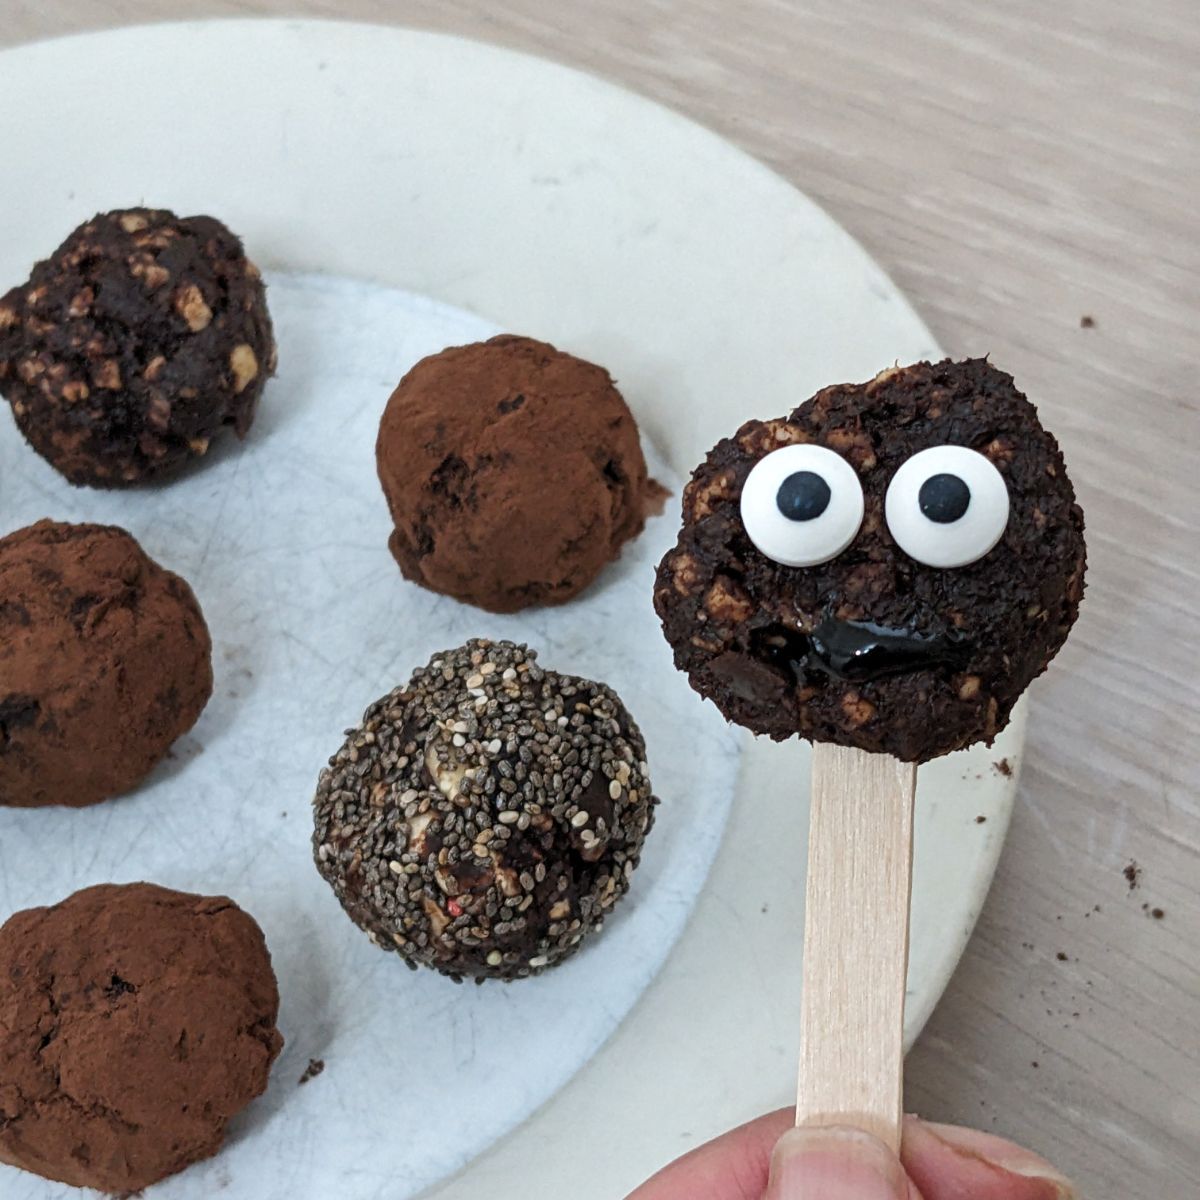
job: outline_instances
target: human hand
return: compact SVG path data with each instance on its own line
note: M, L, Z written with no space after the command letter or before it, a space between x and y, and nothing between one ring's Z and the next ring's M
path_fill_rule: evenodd
M905 1118L900 1159L872 1136L850 1129L794 1129L792 1109L786 1109L756 1120L682 1157L632 1193L626 1200L1078 1200L1074 1187L1043 1159L1004 1140L985 1133Z

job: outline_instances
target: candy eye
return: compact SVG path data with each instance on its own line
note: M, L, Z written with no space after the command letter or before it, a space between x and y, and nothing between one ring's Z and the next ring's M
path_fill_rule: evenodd
M891 479L885 499L885 518L892 536L905 553L922 564L939 568L952 568L968 565L987 555L1002 537L1009 517L1009 495L1002 475L984 455L963 446L946 445L925 449L906 460Z
M804 567L820 564L837 556L853 541L863 521L864 503L861 485L854 469L837 453L817 445L790 445L771 452L753 467L743 488L740 505L743 524L751 540L764 555L785 566Z

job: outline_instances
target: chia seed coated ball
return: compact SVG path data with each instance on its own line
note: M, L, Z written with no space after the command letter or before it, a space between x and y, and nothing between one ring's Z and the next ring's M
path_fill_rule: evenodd
M888 369L866 384L827 387L783 418L750 421L714 447L685 490L679 541L659 565L654 601L678 668L731 721L778 740L797 735L918 762L996 737L1021 693L1058 652L1075 620L1083 591L1086 555L1082 516L1057 443L1008 374L979 359Z
M18 426L32 447L73 484L117 488L167 476L189 460L205 455L212 440L229 427L242 439L250 428L265 381L275 370L276 350L260 272L244 255L241 242L221 222L206 216L179 218L169 211L137 208L98 215L74 231L51 258L36 265L28 282L0 297L0 390L10 402Z
M188 584L150 559L130 534L116 527L43 521L0 539L0 805L27 807L49 805L86 806L133 789L195 723L212 693L211 640L198 603Z
M634 418L606 370L530 338L503 335L483 343L451 348L422 360L399 382L381 420L377 444L377 468L395 528L388 543L405 579L496 613L564 602L579 594L643 527L647 511L659 505L663 489L649 479Z
M317 866L354 922L382 949L398 951L411 967L428 966L452 977L515 979L537 974L573 954L627 891L657 804L648 777L642 735L615 693L605 685L543 669L528 647L475 640L436 656L407 683L373 704L320 778L315 801L314 849Z
M0 930L0 1161L70 1185L128 1196L219 1151L228 1121L262 1093L283 1041L275 1025L280 1000L267 946L256 922L226 897L203 897L137 883L90 887L53 906L18 912Z

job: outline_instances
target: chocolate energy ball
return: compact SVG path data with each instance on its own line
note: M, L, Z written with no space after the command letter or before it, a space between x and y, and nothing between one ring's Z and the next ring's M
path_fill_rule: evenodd
M1084 585L1083 520L1058 447L1010 376L981 359L888 369L867 384L827 387L783 419L750 422L715 446L686 489L679 540L659 566L654 601L678 667L730 720L778 740L797 735L919 762L994 737L1007 722L1016 699L1060 649L1076 616Z
M89 805L131 790L166 754L172 743L195 724L212 692L211 642L200 608L188 584L150 559L130 534L116 527L43 521L0 539L0 806Z
M528 338L506 335L481 343L448 349L421 361L403 378L388 402L376 441L378 469L395 528L388 543L406 579L496 613L565 602L582 591L643 527L647 508L659 498L658 485L649 481L634 419L606 370Z
M31 446L73 484L115 488L165 476L205 452L226 427L245 437L267 377L275 371L276 351L261 278L236 236L212 217L179 218L169 211L138 208L99 215L74 231L50 259L36 264L29 282L0 297L0 389L10 402L17 424Z
M398 951L411 967L428 966L452 977L515 979L534 975L570 956L601 924L627 890L657 803L651 791L641 733L617 696L605 685L543 669L526 646L475 640L436 656L407 683L373 704L321 777L315 800L314 848L317 866L352 920L382 949Z
M0 1161L69 1184L127 1196L217 1152L229 1120L266 1089L269 1071L284 1041L275 1027L279 998L267 946L256 922L226 897L202 897L141 883L90 887L51 907L19 911L0 931Z

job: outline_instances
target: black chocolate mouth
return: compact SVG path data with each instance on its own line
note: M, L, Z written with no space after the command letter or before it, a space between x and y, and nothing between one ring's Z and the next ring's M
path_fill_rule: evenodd
M958 667L967 655L968 643L960 634L925 635L910 629L898 629L867 622L848 621L826 616L809 635L778 625L757 640L756 652L761 656L788 668L799 678L815 670L848 682L862 682L939 665Z
M962 661L967 646L960 634L924 635L911 630L890 628L871 623L825 618L809 636L809 663L835 676L848 681L860 682L936 665L956 665Z

